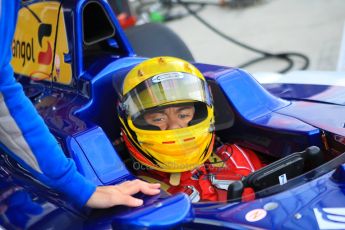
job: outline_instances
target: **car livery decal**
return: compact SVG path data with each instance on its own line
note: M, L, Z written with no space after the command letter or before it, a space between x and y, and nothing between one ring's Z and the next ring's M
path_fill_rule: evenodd
M64 55L69 53L65 24L62 10L59 2L41 2L21 8L18 14L18 20L16 30L12 44L12 54L13 58L11 63L14 69L15 73L23 75L31 78L34 80L52 80L64 84L70 84L72 78L71 63L64 63Z

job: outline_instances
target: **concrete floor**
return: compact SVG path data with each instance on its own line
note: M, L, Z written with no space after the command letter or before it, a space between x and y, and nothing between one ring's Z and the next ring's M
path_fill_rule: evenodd
M239 8L208 6L198 14L212 25L227 35L256 48L275 53L284 52L299 52L309 57L310 61L309 70L337 70L342 42L344 36L345 14L345 0L257 0L255 5ZM206 63L230 66L237 66L260 55L244 49L225 40L204 26L192 16L166 23L167 26L180 35L190 49L196 61ZM284 62L276 60L269 60L262 63L245 68L252 73L266 71L277 71L287 66ZM345 43L342 52L345 57ZM345 59L343 68L345 72Z

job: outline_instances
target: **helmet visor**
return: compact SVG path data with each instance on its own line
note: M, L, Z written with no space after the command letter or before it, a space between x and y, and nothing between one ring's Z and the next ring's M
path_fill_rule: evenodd
M196 76L187 73L177 72L169 72L154 76L144 81L137 86L124 96L123 104L127 113L132 119L136 118L146 110L154 107L166 105L171 103L193 101L203 102L209 105L211 104L211 99L206 81L203 80Z

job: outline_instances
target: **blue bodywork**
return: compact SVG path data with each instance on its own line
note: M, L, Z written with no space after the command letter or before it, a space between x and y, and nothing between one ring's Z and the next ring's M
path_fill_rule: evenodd
M248 202L230 201L226 203L211 202L191 203L186 195L182 194L171 196L164 193L153 197L141 195L146 203L140 208L132 208L120 206L104 210L77 209L70 204L66 198L43 185L36 180L12 159L2 155L0 162L0 225L7 229L27 228L32 229L46 229L50 227L61 229L79 228L90 229L145 229L149 228L234 229L310 229L345 228L345 99L345 87L336 87L332 89L328 86L275 84L261 85L247 71L228 67L197 63L193 63L203 73L210 85L214 97L216 117L216 128L217 136L226 141L233 141L266 155L272 159L280 159L311 146L317 146L324 152L325 160L323 164L289 180L286 184L272 186L257 192L255 200ZM120 125L117 116L116 104L118 100L117 88L128 71L146 58L136 56L117 21L115 15L106 1L97 0L102 6L116 29L115 41L122 50L121 54L109 54L89 60L86 69L83 57L81 15L82 10L88 0L65 0L63 4L66 27L71 50L71 57L73 69L73 83L67 86L44 81L33 82L26 77L18 76L25 90L68 157L73 158L79 171L86 177L98 185L116 184L136 177L125 164L122 152L113 142L120 137ZM315 96L326 89L330 92L324 96ZM288 86L290 94L283 93Z

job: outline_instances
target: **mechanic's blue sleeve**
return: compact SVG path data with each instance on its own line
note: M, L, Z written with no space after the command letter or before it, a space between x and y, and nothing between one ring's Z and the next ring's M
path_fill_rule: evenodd
M56 140L50 132L42 119L31 102L25 95L21 85L17 83L13 75L13 70L10 64L11 56L11 45L19 4L19 0L0 0L0 147L13 157L24 167L28 170L41 182L50 187L59 191L64 194L75 204L81 207L85 204L97 187L85 178L78 172L74 163L71 159L66 158L62 150Z

